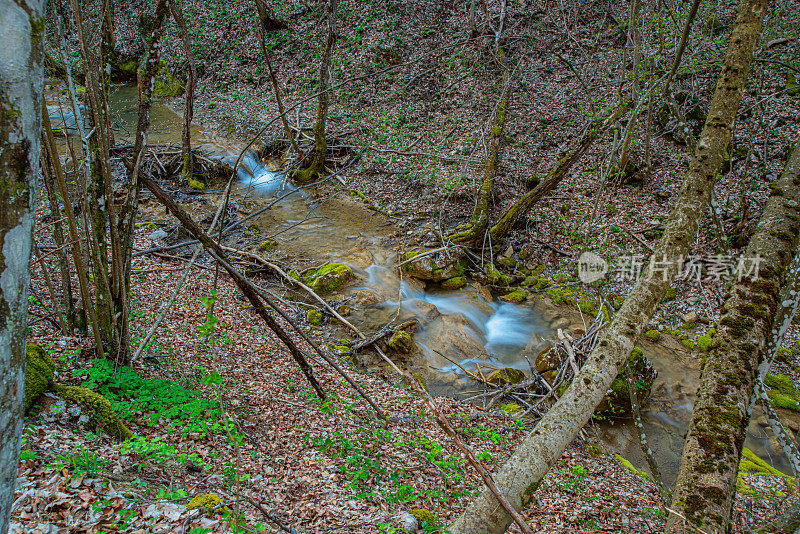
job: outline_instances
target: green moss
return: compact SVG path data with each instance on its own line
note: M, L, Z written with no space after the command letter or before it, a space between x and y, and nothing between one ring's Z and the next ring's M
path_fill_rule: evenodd
M681 339L681 344L685 346L688 350L694 350L695 346L696 345L694 341L690 339L683 339L682 341Z
M458 276L444 280L441 284L441 288L449 290L454 290L459 289L463 287L467 284L467 279L463 276Z
M225 506L220 506L222 499L218 494L202 494L194 497L188 502L187 507L190 511L196 509L207 516L218 515L229 512L228 508Z
M347 190L350 195L350 196L359 198L363 203L367 204L371 203L368 197L362 192L356 189L349 189Z
M349 266L339 263L331 263L309 272L304 275L304 282L312 288L316 293L321 294L328 293L339 289L354 277L353 271Z
M504 368L493 371L487 378L487 382L495 384L500 383L513 384L517 384L525 380L526 376L524 372L520 370L512 368Z
M639 347L634 347L629 357L629 361L632 363L643 358L643 351L644 350Z
M185 87L184 83L169 72L166 67L166 63L162 61L161 66L155 80L153 95L155 98L174 97L181 96L185 91Z
M108 400L101 395L87 388L61 385L56 384L53 387L54 392L65 400L69 404L76 404L85 407L93 412L92 420L102 429L111 436L122 441L124 441L132 437L132 433L124 424L113 410Z
M646 338L653 342L657 342L660 340L661 336L662 335L660 331L656 330L650 330L644 333Z
M564 303L571 302L571 297L575 294L574 290L568 288L556 287L552 287L547 290L547 294L551 299L554 303L559 304Z
M759 457L749 449L745 447L742 452L742 458L739 467L740 472L748 474L758 474L781 477L785 480L790 490L794 492L796 488L796 482L795 478L789 476L775 468Z
M596 444L590 443L585 446L584 450L591 456L595 458L602 457L603 453L602 449Z
M507 413L510 415L515 415L522 412L522 408L518 404L514 403L507 403L499 405L499 410Z
M205 189L206 185L202 182L193 178L190 178L187 182L187 183L190 187L194 189L201 190L201 191Z
M485 269L486 274L489 276L490 280L493 285L506 286L510 284L512 280L510 276L504 274L497 270L494 264L488 263Z
M55 364L47 352L38 345L33 343L27 343L26 362L25 386L24 395L24 409L26 413L33 405L36 399L51 387L54 375L55 368Z
M578 307L582 312L593 316L597 314L597 305L586 297L587 296L582 296L577 303Z
M705 335L699 337L697 341L697 346L701 351L705 352L709 352L715 345L715 340L709 335Z
M266 240L260 243L258 248L263 251L268 251L278 244L277 243L277 242L273 240Z
M788 71L785 74L787 95L792 96L800 96L800 86L795 79L794 74Z
M410 334L403 330L398 330L392 336L388 344L390 348L404 354L410 354L414 349L414 343Z
M800 394L795 387L791 379L786 374L777 374L775 375L767 375L764 380L764 384L770 388L776 390L785 395L798 398L800 401Z
M511 303L519 303L524 301L528 297L529 293L528 291L520 289L499 297L499 300L504 302Z
M498 258L498 263L509 269L514 269L517 265L517 261L513 258L508 257Z
M321 311L313 309L309 309L307 313L307 320L309 324L316 326L320 325L323 319L323 315Z
M677 295L677 290L673 288L668 288L665 295L664 300L665 301L670 301L675 299Z
M670 335L679 340L684 337L685 337L679 330L673 329L667 329L666 332Z
M697 323L693 322L684 322L680 327L681 330L690 330L695 328Z
M624 469L639 476L644 479L651 480L651 476L647 473L643 471L637 469L627 460L620 455L616 453L614 456Z
M421 527L425 528L425 526L429 528L435 526L437 521L437 517L433 513L426 509L419 508L415 509L411 509L410 512L413 517L417 520Z

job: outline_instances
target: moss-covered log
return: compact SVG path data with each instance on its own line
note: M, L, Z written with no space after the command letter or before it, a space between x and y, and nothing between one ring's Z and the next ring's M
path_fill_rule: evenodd
M113 410L108 400L101 395L87 388L57 384L53 386L53 390L57 395L61 397L69 404L77 404L93 412L91 418L100 428L111 436L119 440L124 441L132 437L132 433Z
M572 384L558 401L543 417L521 445L497 473L494 481L515 508L519 510L530 502L546 474L583 427L605 395L670 285L671 278L677 274L677 264L666 271L667 276L641 277L608 328L600 333L595 346ZM722 165L723 153L731 138L731 127L737 112L768 0L742 0L736 25L718 81L707 120L667 225L665 233L654 254L658 258L675 259L687 255L696 236L701 216L709 206L712 189ZM484 490L449 529L454 534L501 534L507 530L512 518L499 504L493 493Z
M583 137L575 150L561 159L554 170L546 176L531 190L510 207L506 211L490 231L492 245L498 245L504 238L518 220L526 214L538 201L555 188L571 168L586 152L599 135L625 115L630 110L630 104L626 103L621 106L610 116L604 120L599 120L589 128L588 132Z
M772 336L775 315L781 305L780 292L783 274L797 251L800 227L800 153L796 153L789 161L781 178L773 189L756 231L743 257L761 259L756 277L745 277L737 281L728 293L717 333L720 345L706 357L690 426L687 435L672 505L685 516L691 527L684 526L682 519L676 517L668 523L668 532L684 532L700 529L710 532L723 532L727 529L733 503L737 473L750 416L748 408L759 366L764 357L764 350Z

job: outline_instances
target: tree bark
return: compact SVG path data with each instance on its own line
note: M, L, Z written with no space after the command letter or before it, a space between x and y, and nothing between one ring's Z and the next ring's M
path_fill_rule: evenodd
M336 20L337 0L328 0L327 16L328 24L328 32L325 44L322 61L320 69L319 97L317 114L314 131L315 144L310 164L296 174L298 181L303 182L313 180L323 173L327 151L326 128L327 113L330 99L328 88L331 58L334 45L337 37L336 30Z
M687 434L671 509L685 516L685 520L674 513L669 519L666 532L677 533L701 530L714 534L727 531L736 490L735 485L746 431L750 418L749 406L760 364L771 338L776 314L781 305L782 278L797 249L800 231L800 151L795 151L766 205L757 229L744 254L745 258L761 257L757 277L738 280L728 293L718 331L719 346L706 357L691 422Z
M188 76L185 98L182 138L182 163L181 178L183 182L187 181L193 177L193 160L191 152L191 124L193 117L193 112L194 94L196 82L196 59L192 50L191 41L186 26L179 0L170 0L170 9L174 19L177 24L187 58L188 66L187 70Z
M739 14L713 98L707 120L663 237L652 258L649 276L640 278L611 324L598 338L595 348L566 392L539 422L531 433L495 477L498 486L516 508L520 509L530 501L545 475L589 419L628 357L677 271L675 260L687 254L696 235L700 218L708 206L713 186L722 164L723 153L730 140L732 124L741 101L742 93L768 0L741 0ZM484 491L465 511L451 527L452 534L500 534L508 528L511 520L492 495Z
M494 182L501 159L502 137L509 102L508 95L510 80L506 80L505 88L499 102L490 133L488 145L489 151L485 166L482 184L477 194L476 203L470 222L456 227L447 238L452 242L457 243L476 243L484 238L485 231L490 221L491 209L490 205Z
M44 2L19 0L0 2L0 81L0 200L0 534L8 532L10 507L13 501L23 419L27 315L34 219L36 178L39 172L43 78Z
M535 187L520 198L515 204L508 208L495 225L491 227L490 234L491 240L494 245L498 245L504 238L518 220L523 216L542 198L556 187L570 169L585 153L598 136L626 114L631 106L626 102L609 117L602 121L596 122L583 137L574 151L561 159L555 169L541 180Z

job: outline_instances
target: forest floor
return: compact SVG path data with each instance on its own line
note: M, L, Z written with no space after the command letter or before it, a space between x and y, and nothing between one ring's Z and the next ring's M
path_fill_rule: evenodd
M302 532L391 532L400 512L421 508L432 511L441 525L453 520L484 486L412 392L390 373L347 368L390 418L383 422L326 364L312 362L330 400L320 403L287 352L268 334L227 277L221 277L211 322L200 297L210 297L213 271L196 268L137 369L155 400L197 390L208 404L180 406L182 413L134 409L126 419L137 438L122 446L91 427L85 414L46 394L27 421L11 532L221 532L231 529L231 518L241 514L249 531L284 527ZM333 84L354 76L366 76L333 92L328 135L342 146L371 149L343 175L345 189L356 189L393 218L414 248L470 214L485 155L485 137L502 87L490 37L467 43L467 2L363 2L340 1L341 29L333 66ZM493 210L495 216L524 192L529 178L547 173L581 135L589 120L617 100L616 92L629 77L618 20L626 20L627 4L612 1L609 11L592 6L541 9L509 3L506 52L517 64ZM545 265L547 275L575 275L576 258L583 251L594 251L611 261L637 254L646 256L660 236L688 162L686 148L673 140L668 127L652 137L652 173L642 176L644 132L636 132L636 170L623 185L606 181L601 173L612 139L601 139L509 238L512 257L527 246L532 263ZM660 532L667 513L654 485L591 441L577 440L557 462L523 515L536 532ZM183 2L202 71L196 107L197 122L243 139L275 117L275 101L254 32L255 12L250 2ZM731 167L715 187L727 233L751 232L800 128L800 101L787 95L783 71L768 63L756 63L734 136ZM314 93L324 24L304 3L280 2L273 9L288 27L268 35L287 107ZM500 467L524 437L530 426L505 414L444 397L436 402L491 471ZM686 107L707 106L735 12L735 1L717 2L715 14L724 26L707 39L700 23L677 84L687 94ZM43 344L58 362L57 381L77 384L88 379L118 392L132 386L95 369L87 337L64 337L44 321L33 324L31 340ZM675 284L677 298L661 305L651 327L663 331L681 329L691 312L709 321L683 333L696 341L718 320L725 284L705 281ZM146 256L135 258L132 320L137 340L175 287L182 262ZM738 495L733 516L735 533L776 517L787 503L784 478L746 475L751 492ZM800 56L798 15L778 2L766 25L759 58L789 62ZM122 50L137 51L135 1L118 5L118 44ZM693 251L698 254L717 255L715 227L706 216ZM170 28L163 55L176 74L184 62L174 27ZM775 370L799 382L800 351L794 349ZM306 131L312 128L316 101L312 99L290 115ZM32 294L42 304L48 294L41 267L33 268ZM212 494L205 509L187 509L189 499ZM625 297L631 283L615 280L607 291ZM150 229L140 228L136 246L148 249ZM264 144L283 135L278 121L268 131ZM793 326L784 346L795 349L800 332ZM669 44L680 24L665 20ZM46 229L39 228L38 244L50 242ZM177 97L169 103L179 111L183 102ZM710 20L712 13L703 11L697 20ZM311 333L324 340L324 326ZM213 322L214 336L202 340Z

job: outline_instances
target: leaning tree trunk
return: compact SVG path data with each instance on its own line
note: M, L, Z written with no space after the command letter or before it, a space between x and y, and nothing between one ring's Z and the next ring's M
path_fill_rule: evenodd
M505 125L508 106L508 95L511 81L507 78L509 74L504 74L506 83L498 104L488 142L489 153L484 168L484 174L481 186L477 194L476 203L470 222L457 227L447 236L450 241L456 243L475 243L482 240L490 221L491 209L490 202L501 157L502 139L503 130Z
M609 327L601 333L592 352L571 385L560 399L544 416L495 477L497 485L516 508L520 509L530 501L548 471L586 423L608 390L664 295L678 268L674 262L688 253L696 235L700 218L709 205L712 188L722 165L723 153L730 140L732 124L737 112L768 0L741 0L737 21L701 137L667 225L667 229L652 258L664 264L653 263L648 277L640 279ZM505 532L510 523L510 518L490 492L484 491L465 511L450 529L453 534L499 534Z
M193 178L194 171L191 150L191 124L193 117L194 92L196 83L196 59L194 54L179 0L170 0L170 9L179 30L188 64L188 78L185 97L182 137L182 162L181 179L183 183Z
M317 114L314 131L315 144L310 164L296 174L296 178L301 182L313 180L324 172L324 165L327 152L326 125L327 115L330 97L328 89L331 58L334 45L337 37L336 32L336 18L337 0L328 0L327 18L328 22L328 32L325 44L322 61L320 69L319 97Z
M23 413L28 295L34 220L36 178L39 173L43 76L44 2L17 0L0 2L0 100L0 415L0 534L8 532L10 510L13 499L23 421Z
M499 245L504 238L518 220L523 216L542 198L557 186L571 168L585 153L598 136L628 112L631 106L627 103L621 106L609 117L603 121L595 123L583 137L574 151L561 159L555 169L541 180L533 189L529 191L507 210L490 230L491 241L495 245Z
M718 330L719 347L706 356L691 423L688 430L671 508L686 518L674 514L670 516L666 531L670 533L694 532L700 529L711 534L727 532L736 489L735 485L744 440L750 417L749 407L759 366L764 356L764 348L770 343L776 313L781 305L782 276L797 250L800 231L800 151L795 151L782 176L773 189L757 229L746 250L744 258L759 258L756 276L740 278L729 291Z

